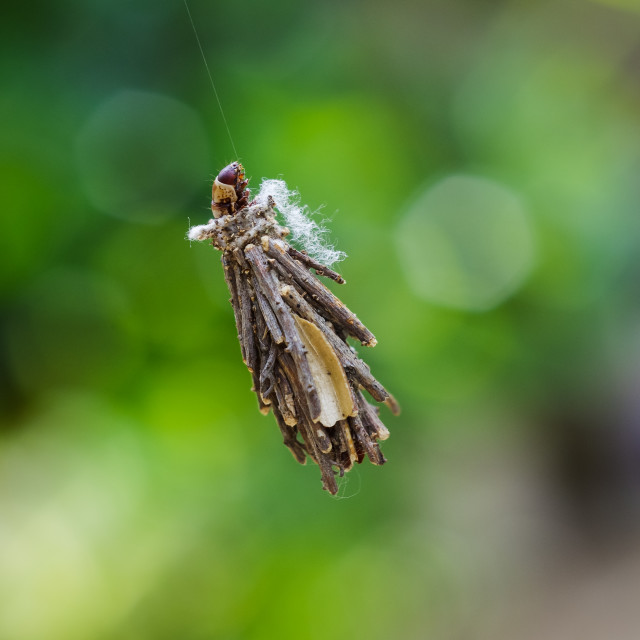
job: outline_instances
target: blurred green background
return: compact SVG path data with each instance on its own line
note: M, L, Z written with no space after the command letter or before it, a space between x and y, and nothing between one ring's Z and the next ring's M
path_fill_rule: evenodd
M634 0L324 2L217 3L191 0L190 5L235 143L255 190L263 177L283 177L330 225L333 242L350 256L338 267L349 283L338 292L377 336L380 345L364 354L378 378L395 393L404 410L399 419L382 412L392 435L383 448L389 463L380 469L365 463L344 478L337 500L321 490L319 469L294 463L271 416L261 417L242 361L217 251L185 241L187 226L208 220L211 179L235 157L182 2L65 1L15 4L3 10L0 172L1 179L0 628L1 640L355 638L545 639L638 638L640 585L640 5Z

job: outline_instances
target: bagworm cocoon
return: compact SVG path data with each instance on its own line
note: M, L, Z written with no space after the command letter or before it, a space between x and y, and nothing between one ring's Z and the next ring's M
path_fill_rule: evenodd
M386 462L376 442L389 436L378 415L378 410L365 399L362 390L366 390L376 401L384 403L396 414L399 410L394 398L372 375L368 367L347 342L348 336L369 347L376 345L375 337L359 320L312 272L343 284L342 277L315 258L290 246L284 239L290 232L276 221L275 201L267 189L251 202L242 164L232 163L219 172L212 189L212 220L189 230L189 240L208 241L221 252L225 278L230 291L242 356L252 378L252 384L262 413L273 411L284 441L298 462L304 464L308 456L320 467L324 488L334 495L338 490L335 473L342 475L366 456L377 466ZM304 209L295 204L295 214L288 212L297 225ZM283 182L274 193L289 207L293 206L282 194Z

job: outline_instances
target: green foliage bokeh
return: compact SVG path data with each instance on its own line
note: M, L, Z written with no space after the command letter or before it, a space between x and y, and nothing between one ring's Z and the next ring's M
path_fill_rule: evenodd
M302 2L189 3L234 141L229 139L183 3L91 2L18 4L5 12L2 27L0 291L2 298L0 420L0 639L9 640L116 638L401 638L484 637L522 592L542 554L531 538L562 544L551 524L567 517L576 533L625 518L639 481L605 474L638 424L633 392L638 380L640 100L638 66L640 13L632 2L565 0L554 2ZM336 291L376 335L380 345L364 354L378 378L395 393L404 410L399 419L382 410L392 436L383 446L389 464L379 469L365 463L345 477L337 500L322 492L317 468L298 466L284 447L273 418L260 416L242 360L217 252L184 239L189 225L207 221L212 176L234 158L234 145L255 189L263 177L282 177L329 226L333 242L350 257L337 267L348 283ZM445 184L474 185L473 198L442 191ZM597 506L610 498L618 506L604 516ZM595 455L583 457L582 441L594 442ZM604 475L604 498L589 490ZM577 473L571 460L587 460Z

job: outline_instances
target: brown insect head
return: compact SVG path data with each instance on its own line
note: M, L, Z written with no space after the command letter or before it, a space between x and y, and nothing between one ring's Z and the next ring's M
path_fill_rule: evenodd
M244 169L239 162L233 162L220 171L213 184L212 191L212 201L211 206L214 217L217 218L225 214L234 213L248 204L250 192L246 188L249 181L245 177Z

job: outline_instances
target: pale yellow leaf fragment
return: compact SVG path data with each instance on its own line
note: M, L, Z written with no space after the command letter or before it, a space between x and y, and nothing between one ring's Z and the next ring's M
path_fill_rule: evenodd
M357 410L345 373L335 352L319 328L314 324L298 316L294 315L300 338L307 351L307 359L320 401L321 412L317 421L326 427L332 427L338 421L357 414Z
M351 432L347 423L344 426L344 431L348 447L350 459L354 463L357 459L357 454L353 440Z

